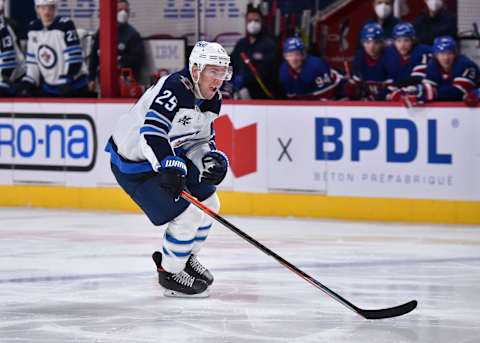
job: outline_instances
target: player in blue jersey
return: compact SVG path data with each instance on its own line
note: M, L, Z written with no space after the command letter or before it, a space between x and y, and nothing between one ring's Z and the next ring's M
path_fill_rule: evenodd
M296 37L292 37L285 40L283 47L283 52L285 60L281 66L279 72L279 80L288 99L318 100L335 99L336 89L342 78L340 74L330 68L326 62L320 58L306 54L304 44L300 38Z
M353 75L353 79L347 84L346 91L348 97L354 99L381 100L385 99L386 91L387 72L384 57L384 32L380 25L375 23L369 23L362 28L361 37L362 48L358 50L354 58L352 69Z
M477 65L468 58L458 53L457 45L455 41L452 37L447 36L436 38L432 49L434 57L428 64L425 73L425 77L422 83L415 86L402 88L397 97L403 98L407 97L421 103L427 101L465 101L468 105L472 101L471 97L475 94L474 89L478 87L480 71Z
M206 239L213 222L211 218L178 196L185 189L214 211L218 211L220 205L216 192L216 185L220 184L226 175L229 163L225 154L216 149L212 123L219 115L222 100L219 90L224 80L231 79L230 57L220 44L200 41L194 47L189 58L189 67L179 72L162 77L156 84L148 89L129 112L121 117L106 148L111 154L111 167L117 181L156 226L167 225L161 249L152 255L158 271L160 285L164 287L166 296L189 296L208 297L207 288L213 281L213 276L198 260L196 256Z
M401 87L420 82L425 76L426 67L432 55L431 47L423 44L416 44L416 33L412 24L408 23L401 23L394 26L393 33L394 45L390 46L385 49L385 60L387 72L387 76L394 86Z
M20 89L20 95L29 96L34 95L71 97L72 96L84 96L88 95L86 70L83 53L74 23L69 17L56 16L57 0L35 0L36 9L39 19L32 21L29 25L26 59L27 70Z

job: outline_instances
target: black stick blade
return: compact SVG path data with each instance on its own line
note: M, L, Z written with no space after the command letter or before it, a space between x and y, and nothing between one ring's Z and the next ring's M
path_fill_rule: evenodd
M417 302L418 301L414 300L409 302L395 307L383 309L373 310L368 310L358 309L357 313L363 317L367 319L382 319L395 317L404 315L414 310L417 306Z

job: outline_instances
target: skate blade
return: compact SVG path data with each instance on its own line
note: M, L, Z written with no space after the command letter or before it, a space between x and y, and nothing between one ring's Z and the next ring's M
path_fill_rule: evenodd
M164 292L164 296L168 297L185 298L206 298L209 296L208 289L201 293L196 294L192 294L192 295L179 292L165 289Z

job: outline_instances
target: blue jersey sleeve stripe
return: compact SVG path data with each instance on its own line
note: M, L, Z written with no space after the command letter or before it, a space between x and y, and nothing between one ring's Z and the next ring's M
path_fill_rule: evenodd
M74 63L83 62L83 58L71 58L69 59L68 59L64 62L67 63Z
M166 132L162 129L149 126L144 126L140 128L140 134L157 133L161 134L166 136Z
M0 57L5 58L3 57L16 56L16 51L9 51L7 52L2 53L1 52Z
M154 118L159 120L160 121L164 122L164 124L168 126L169 130L170 130L172 126L171 124L171 120L162 114L158 113L158 112L151 109L147 112L146 118Z
M10 62L12 63L8 63L0 64L0 68L12 68L17 66L19 64L16 62Z
M75 45L73 46L72 46L68 48L63 50L64 53L71 52L71 51L80 50L80 51L82 50L80 45Z

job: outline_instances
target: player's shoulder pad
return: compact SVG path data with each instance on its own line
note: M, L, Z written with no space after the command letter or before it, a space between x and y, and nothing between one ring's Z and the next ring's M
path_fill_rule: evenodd
M30 21L28 25L28 31L34 31L43 30L43 25L39 19L35 19L31 21Z
M62 16L57 16L51 26L52 29L57 29L65 32L70 30L75 29L75 27L74 23L71 19L70 17Z
M329 70L330 70L330 65L323 59L319 57L309 55L305 60L307 68L308 68L313 71L316 70L316 71L325 72Z
M179 104L182 108L182 102L190 102L194 103L194 99L195 99L193 91L194 87L190 79L186 76L179 72L171 75L166 79L161 89L167 89L173 92L179 101Z

